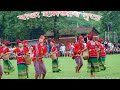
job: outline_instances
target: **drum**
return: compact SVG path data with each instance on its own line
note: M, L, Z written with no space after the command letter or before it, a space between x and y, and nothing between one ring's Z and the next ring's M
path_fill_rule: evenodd
M82 55L84 60L88 60L89 58L89 54L88 50L86 50L82 53L84 54Z
M55 53L51 53L50 56L50 57L52 60L56 60L57 58Z
M30 65L32 60L31 59L30 54L26 54L25 56L24 54L24 57L26 65Z

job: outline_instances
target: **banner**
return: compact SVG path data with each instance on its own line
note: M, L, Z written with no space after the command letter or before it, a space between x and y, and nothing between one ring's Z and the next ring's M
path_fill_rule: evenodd
M23 20L27 20L31 18L40 18L40 12L33 12L35 13L25 14L17 16L19 19Z
M76 11L45 11L41 12L42 16L49 17L58 16L56 17L62 16L71 17L75 17L79 18L81 14L83 16L84 20L89 21L89 19L96 20L94 21L99 21L102 17L102 16L90 13L84 13ZM33 13L25 14L17 16L19 19L23 20L27 20L31 18L40 18L40 12L35 12Z

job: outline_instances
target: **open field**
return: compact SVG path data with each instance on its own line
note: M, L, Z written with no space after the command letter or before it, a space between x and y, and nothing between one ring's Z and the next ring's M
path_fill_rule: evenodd
M87 79L91 78L89 73L87 73L87 61L84 61L84 64L82 68L80 73L76 74L75 71L75 67L76 65L74 59L73 61L71 57L59 57L59 61L60 69L63 70L59 73L52 73L52 62L50 58L44 58L44 62L47 70L47 73L45 79ZM107 55L106 61L106 65L107 67L106 71L102 71L97 73L97 77L95 78L100 79L120 79L120 55ZM5 75L4 73L3 78L4 79L16 79L18 78L17 73L17 67L16 60L11 60L11 61L15 68L15 71L9 75ZM33 62L29 67L29 79L34 79L34 71L35 73L34 69Z

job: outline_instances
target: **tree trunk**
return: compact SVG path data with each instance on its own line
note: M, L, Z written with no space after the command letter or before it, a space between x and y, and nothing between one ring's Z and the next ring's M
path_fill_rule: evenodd
M57 40L59 39L59 31L57 27L57 23L58 17L56 15L54 18L54 25L53 29L54 35L54 39Z

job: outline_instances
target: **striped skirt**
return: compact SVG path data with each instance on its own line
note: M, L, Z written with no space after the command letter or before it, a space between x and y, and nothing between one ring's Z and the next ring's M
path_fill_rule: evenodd
M34 62L35 72L37 75L44 74L46 74L46 69L44 64L42 60L35 60Z
M88 72L99 72L100 70L99 66L99 62L97 58L98 57L90 57L88 60Z
M0 75L4 74L3 73L2 66L1 59L0 61Z
M59 71L58 66L58 57L56 60L52 60L52 68L53 72L58 72Z
M101 70L105 70L106 69L105 62L105 57L101 57L97 60L99 61L100 69Z
M83 62L81 57L75 57L76 64L79 65L83 65Z
M27 65L25 64L17 64L18 72L18 79L27 79Z
M3 60L4 69L4 73L10 73L14 71L15 70L13 65L12 64L9 60Z

